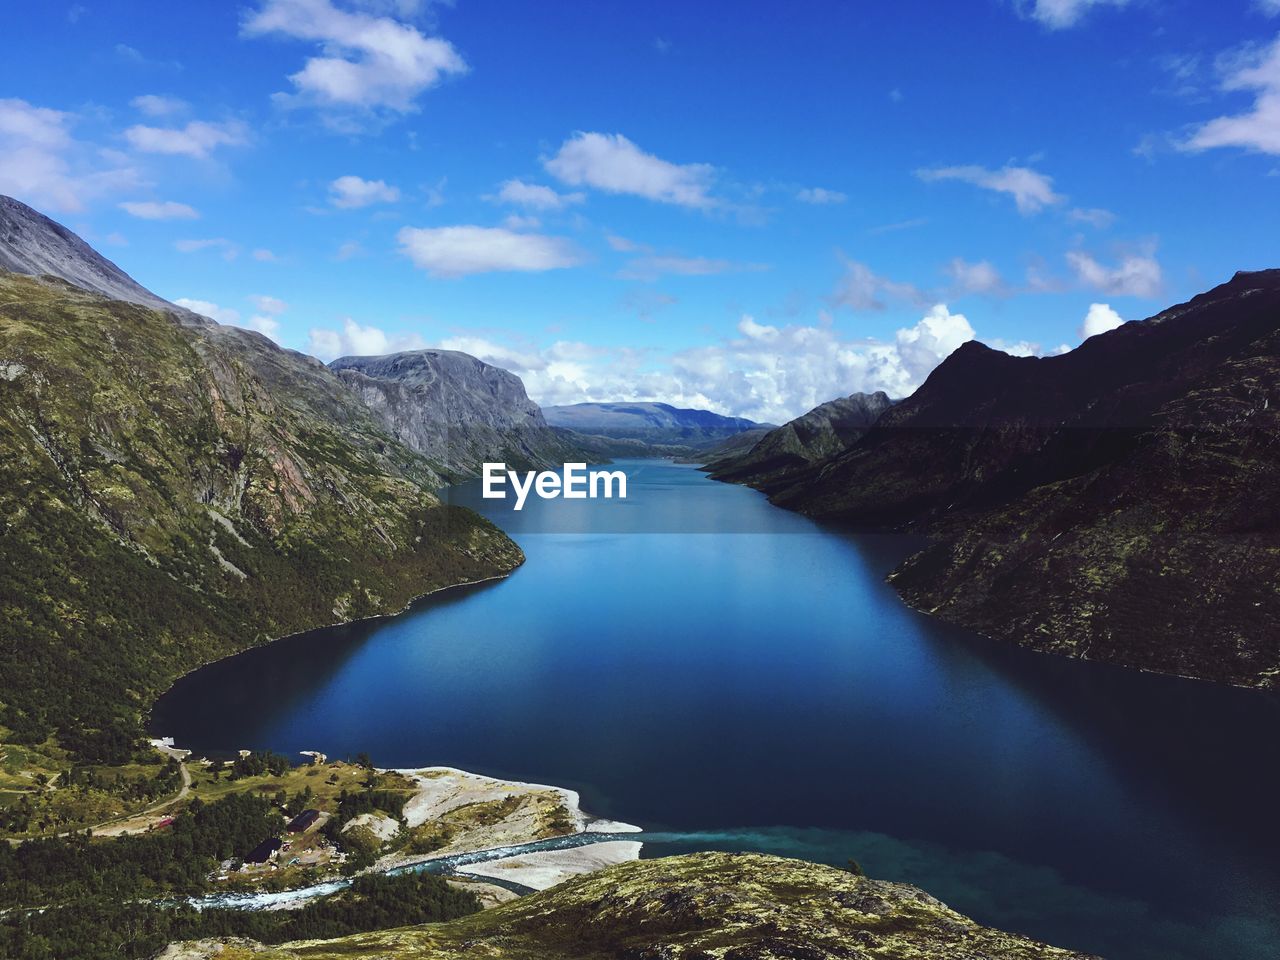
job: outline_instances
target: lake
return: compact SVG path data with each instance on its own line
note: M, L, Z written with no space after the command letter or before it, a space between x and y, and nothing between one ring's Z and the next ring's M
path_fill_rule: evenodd
M481 500L478 481L451 489L450 498L485 513L522 545L529 560L507 580L443 592L401 615L295 636L206 667L181 680L156 704L151 729L198 753L250 748L369 755L381 766L444 765L578 789L589 812L644 826L647 857L699 849L758 850L842 865L854 857L871 876L912 882L977 920L1118 960L1275 960L1280 943L1280 697L1037 654L952 628L906 607L883 578L913 546L906 538L845 535L773 507L754 490L711 482L695 468L663 461L629 461L627 500L531 501L517 514L509 501Z

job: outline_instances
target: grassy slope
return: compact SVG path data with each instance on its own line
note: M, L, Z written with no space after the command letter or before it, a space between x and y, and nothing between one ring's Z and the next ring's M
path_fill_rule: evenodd
M507 572L523 560L519 549L498 530L470 512L443 507L427 490L432 468L386 436L322 366L244 331L184 328L164 313L87 294L62 283L0 273L0 720L13 738L36 742L55 730L63 743L91 755L110 755L154 696L179 674L212 659L276 636L345 619L394 611L433 588Z
M707 853L622 864L482 913L443 924L368 933L326 942L294 943L259 954L246 944L213 955L210 947L171 947L172 959L217 956L223 960L253 956L268 960L367 960L389 957L418 960L459 960L464 957L515 960L592 960L610 958L685 960L789 958L815 960L830 958L969 960L1084 960L1082 955L979 926L913 887L863 878L833 868L768 856Z

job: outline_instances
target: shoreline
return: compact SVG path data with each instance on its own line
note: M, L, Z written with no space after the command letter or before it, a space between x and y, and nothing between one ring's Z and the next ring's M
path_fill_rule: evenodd
M171 692L180 681L204 668L229 660L240 655L313 632L378 620L399 617L410 611L412 607L422 601L449 590L477 586L507 579L525 563L521 549L522 561L510 570L496 575L439 586L412 597L398 610L323 624L269 638L264 641L204 662L185 671L170 681L165 689L153 700L144 713L142 727L149 740L174 740L150 728L152 715L156 703Z

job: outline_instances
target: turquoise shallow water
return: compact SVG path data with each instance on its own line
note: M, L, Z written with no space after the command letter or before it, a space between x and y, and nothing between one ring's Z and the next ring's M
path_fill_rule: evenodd
M854 856L874 876L911 881L980 920L1121 960L1258 960L1280 956L1279 702L1275 697L1035 654L948 627L905 607L882 578L911 545L900 538L846 536L774 508L752 490L713 483L692 467L643 460L629 463L627 501L535 501L517 515L507 503L480 499L478 483L456 488L451 496L488 514L524 547L529 562L507 580L429 597L402 616L300 635L205 668L180 681L156 706L152 729L198 751L263 748L369 754L382 766L443 765L578 788L589 811L650 829L646 856L703 848L762 850L839 864Z

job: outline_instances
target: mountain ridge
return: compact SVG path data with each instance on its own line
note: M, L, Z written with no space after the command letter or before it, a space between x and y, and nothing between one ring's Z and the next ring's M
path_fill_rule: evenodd
M797 472L816 462L844 451L867 431L893 403L882 390L872 394L855 393L823 403L804 414L768 432L745 451L731 451L705 463L704 468L713 479L744 484L768 492L788 484Z
M1012 357L971 341L942 362L913 395L891 408L847 451L817 463L769 494L774 502L818 519L867 530L905 530L927 534L931 544L892 573L891 582L911 605L962 625L1040 650L1247 686L1280 687L1280 589L1280 498L1269 479L1280 473L1280 453L1271 440L1280 426L1280 269L1237 273L1231 280L1141 321L1092 337L1071 353L1045 358Z
M542 469L585 458L585 454L547 424L540 407L529 398L522 381L514 374L465 353L434 348L377 356L340 357L328 366L370 408L388 430L415 451L441 465L444 475L457 479L477 474L485 461L501 461L520 469Z

